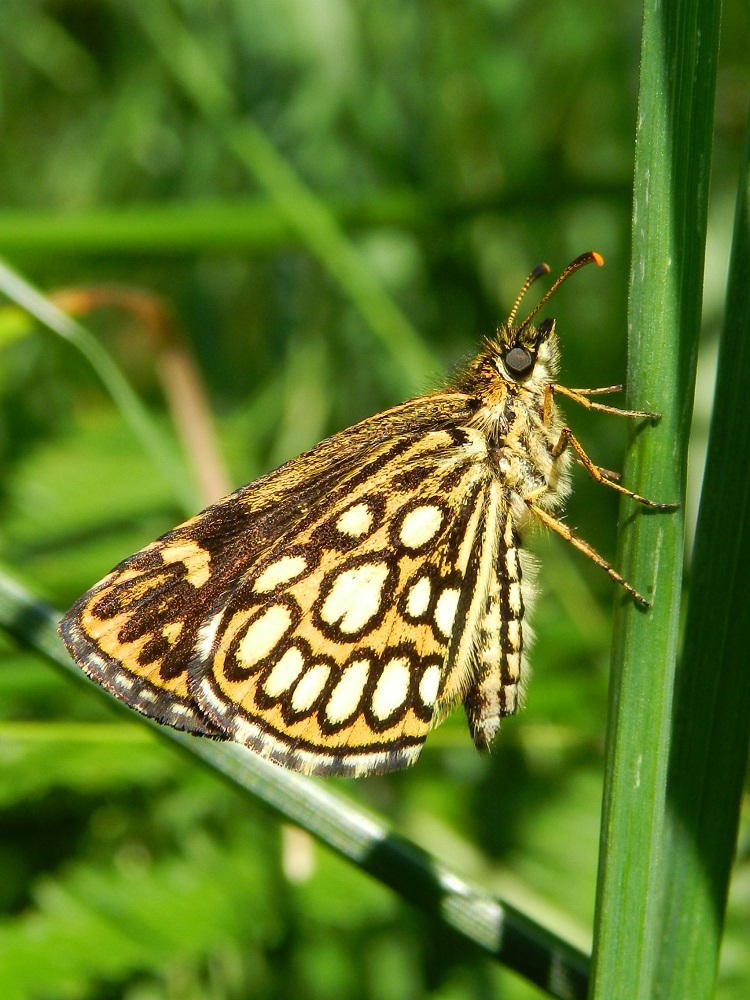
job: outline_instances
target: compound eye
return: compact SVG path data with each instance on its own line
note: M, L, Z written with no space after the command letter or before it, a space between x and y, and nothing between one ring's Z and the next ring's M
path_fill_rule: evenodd
M506 352L503 359L506 368L511 375L515 377L523 377L531 372L535 362L534 357L531 352L524 347L520 346L515 346Z

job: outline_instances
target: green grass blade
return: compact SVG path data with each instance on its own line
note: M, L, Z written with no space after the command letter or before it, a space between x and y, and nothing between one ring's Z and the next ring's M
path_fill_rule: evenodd
M665 502L683 497L700 316L720 8L711 0L646 0L643 33L633 217L633 248L629 318L629 406L663 411L660 426L642 431L629 459L624 481L641 494ZM627 504L623 535L625 576L642 592L652 586L653 609L647 613L621 599L615 623L606 768L591 996L602 999L651 997L660 953L667 948L661 911L667 766L682 584L683 513L644 513Z
M675 727L669 765L668 810L664 836L666 856L664 925L670 930L670 945L660 952L659 998L706 997L713 995L732 863L736 843L744 776L750 747L750 675L746 640L750 629L750 605L747 594L747 569L750 559L750 424L747 418L747 388L750 383L750 124L739 188L724 326L721 340L714 407L696 537L682 661L675 688Z
M284 770L237 745L198 738L163 727L125 708L100 687L101 696L128 713L134 724L141 723L186 750L235 785L260 798L278 814L304 828L333 850L399 893L406 900L442 922L463 939L562 1000L583 1000L586 994L588 957L514 908L500 902L446 866L331 789L327 783ZM82 683L88 683L66 652L57 635L58 616L0 570L0 627L41 653Z
M104 254L120 257L128 255L226 252L232 250L265 254L301 242L297 230L292 228L276 204L264 197L216 198L143 205L100 206L72 211L51 212L34 209L0 209L0 252L7 256L28 255L46 258L63 254ZM355 231L379 226L397 226L417 230L426 224L435 224L442 208L432 206L426 198L405 188L379 192L360 201L344 200L330 204L329 209L341 227ZM519 192L514 190L493 201L493 207L508 209L518 202ZM479 211L483 206L474 204L463 207L463 216Z

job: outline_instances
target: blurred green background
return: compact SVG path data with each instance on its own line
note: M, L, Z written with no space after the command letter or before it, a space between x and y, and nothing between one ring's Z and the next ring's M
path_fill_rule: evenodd
M607 265L573 277L543 313L556 317L564 351L561 382L575 387L615 384L624 373L631 186L641 10L631 3L402 0L172 0L85 2L4 0L0 7L0 253L44 289L117 283L163 297L202 373L229 482L238 486L363 416L441 383L505 317L530 267L545 259L556 273L582 250L597 249ZM170 1000L264 998L538 997L538 991L447 939L383 888L297 835L107 705L83 682L79 687L0 635L0 980L3 998ZM458 869L587 948L594 900L612 588L607 577L557 540L530 538L542 564L531 681L523 714L507 722L488 761L476 757L460 710L431 737L416 769L338 786ZM186 456L184 480L155 465L79 351L5 308L0 325L0 561L33 590L62 609L122 558L186 516L185 490L204 503ZM750 31L744 3L725 4L706 271L704 345L699 367L690 504L695 514L750 77ZM181 454L159 377L153 338L123 312L105 308L84 320L120 364ZM745 998L750 988L750 826L746 799L718 996ZM579 475L567 519L604 554L613 557L618 500ZM570 423L597 463L619 468L628 430L618 420L567 408ZM239 159L231 138L248 125L270 141L282 165ZM222 78L233 101L221 104L212 73ZM169 68L179 58L190 86ZM356 253L362 269L339 265Z

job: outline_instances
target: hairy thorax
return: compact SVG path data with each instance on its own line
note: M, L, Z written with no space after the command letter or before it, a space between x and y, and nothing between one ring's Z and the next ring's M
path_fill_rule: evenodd
M528 519L524 502L532 498L538 506L550 511L559 509L570 490L569 476L570 454L566 449L558 457L553 454L565 422L548 388L553 384L557 368L556 343L544 344L532 375L525 383L513 384L504 375L501 358L489 353L481 357L475 367L481 367L483 386L473 424L482 434L486 442L488 460L498 480L502 482L506 499L522 523Z

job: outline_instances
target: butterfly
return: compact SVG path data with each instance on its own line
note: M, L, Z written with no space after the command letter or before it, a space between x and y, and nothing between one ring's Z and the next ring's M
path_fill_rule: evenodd
M533 591L532 571L522 545L523 531L535 521L547 526L599 565L641 605L649 603L558 516L569 489L573 457L598 481L648 506L666 509L622 487L614 474L596 466L564 422L554 398L561 395L592 409L650 420L658 415L606 406L590 398L622 387L574 391L557 384L558 342L554 320L531 321L569 274L602 257L591 251L572 261L523 322L515 322L519 305L532 283L550 270L539 264L527 278L508 318L475 358L448 386L365 419L214 504L128 558L79 599L59 624L64 644L88 676L136 710L167 725L204 736L236 741L276 763L305 773L355 776L392 771L415 763L429 731L461 700L475 745L484 750L519 703L525 671L525 612Z

